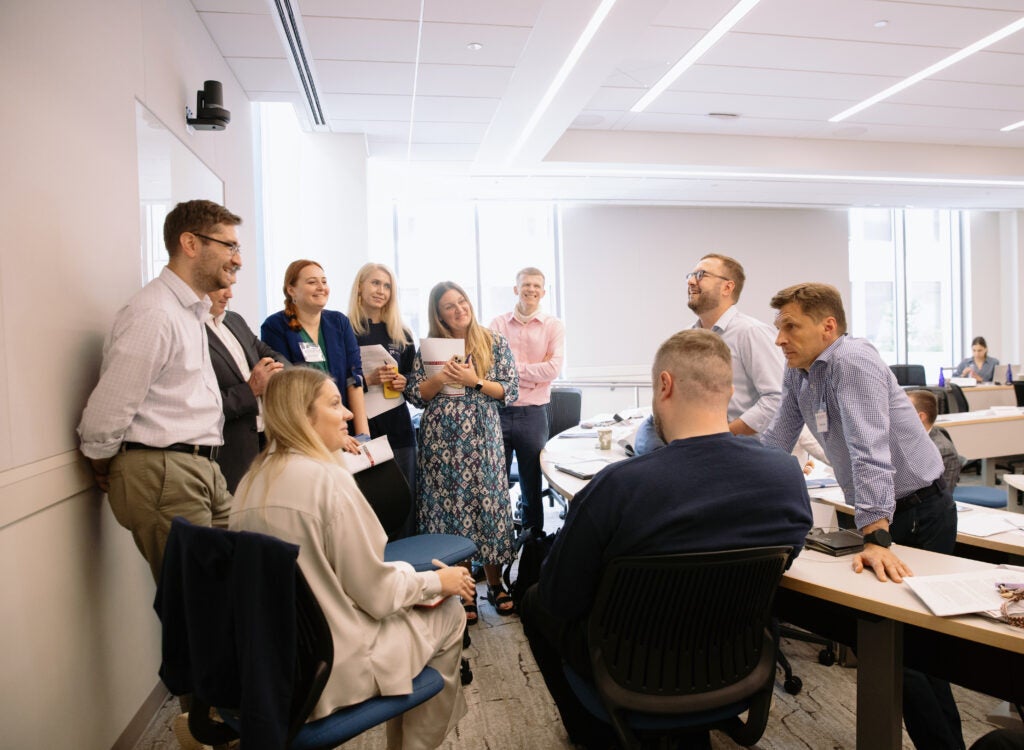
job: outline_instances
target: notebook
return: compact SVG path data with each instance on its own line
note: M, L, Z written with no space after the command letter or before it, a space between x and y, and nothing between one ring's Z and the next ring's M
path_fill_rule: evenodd
M806 548L834 556L839 556L856 553L863 549L863 537L859 532L843 529L830 531L826 531L820 528L813 528L806 536L805 544Z

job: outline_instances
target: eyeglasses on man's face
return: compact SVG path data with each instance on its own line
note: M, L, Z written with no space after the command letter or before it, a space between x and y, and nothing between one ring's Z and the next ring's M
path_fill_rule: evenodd
M240 253L242 249L241 244L230 242L195 232L192 232L192 234L205 240L217 243L226 247L231 251L232 257Z
M705 277L711 277L721 279L727 281L733 281L730 279L720 275L709 272L703 269L701 269L696 271L688 273L685 278L687 282L693 281L698 283Z

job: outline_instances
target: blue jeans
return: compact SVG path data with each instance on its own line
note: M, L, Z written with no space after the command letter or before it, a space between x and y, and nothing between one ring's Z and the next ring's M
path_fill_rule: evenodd
M538 532L543 529L542 478L540 454L548 439L548 405L539 405L504 407L499 410L504 443L506 471L510 473L513 451L517 459L523 508L523 529L533 529Z

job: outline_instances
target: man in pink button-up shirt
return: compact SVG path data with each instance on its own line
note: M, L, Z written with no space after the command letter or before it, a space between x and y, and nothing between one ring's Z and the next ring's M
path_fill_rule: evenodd
M541 500L542 477L540 463L540 453L548 438L548 404L550 400L551 383L560 373L563 361L564 327L561 321L541 311L539 305L545 294L545 276L538 268L528 267L518 272L514 292L519 300L513 311L496 317L489 327L507 338L516 362L520 388L518 401L500 410L507 468L511 465L513 451L517 456L523 511L523 529L533 529L539 533L543 527L543 510Z

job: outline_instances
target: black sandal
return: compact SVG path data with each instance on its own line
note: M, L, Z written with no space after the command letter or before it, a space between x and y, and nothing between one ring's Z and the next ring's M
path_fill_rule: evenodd
M515 608L513 600L501 583L493 586L488 584L487 589L487 600L494 608L497 613L501 616L506 616L515 614ZM505 608L498 605L513 605Z
M463 604L466 615L466 625L472 625L477 623L479 619L476 594L475 593L471 602L463 600Z

